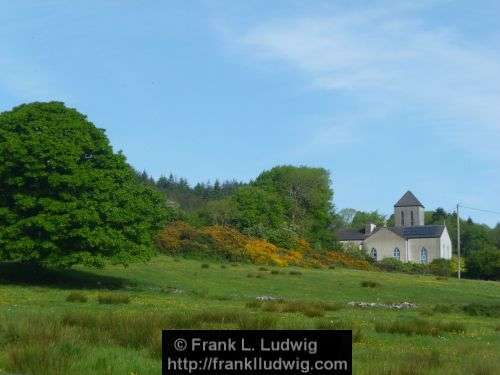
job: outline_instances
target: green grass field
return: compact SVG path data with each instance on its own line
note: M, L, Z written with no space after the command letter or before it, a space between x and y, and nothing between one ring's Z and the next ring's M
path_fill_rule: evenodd
M180 328L315 329L319 328L354 329L353 360L355 374L497 374L500 367L500 322L498 318L498 305L500 301L500 282L442 279L431 276L419 276L341 269L319 269L277 268L181 259L161 256L146 264L134 265L128 268L110 267L99 271L82 269L44 274L35 269L16 268L11 265L0 265L0 374L34 374L39 375L78 374L161 374L160 328ZM410 302L418 304L417 309L395 310L381 307L365 308L346 306L351 301L390 303ZM256 296L272 296L285 298L283 303L256 303Z

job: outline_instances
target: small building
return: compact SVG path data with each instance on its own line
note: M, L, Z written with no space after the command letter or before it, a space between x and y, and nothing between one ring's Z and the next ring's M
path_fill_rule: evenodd
M412 192L408 191L403 196L394 206L394 213L395 227L377 227L373 224L367 224L363 230L345 229L339 230L337 234L340 242L344 245L356 246L364 250L376 260L392 257L405 262L429 263L438 258L451 259L452 253L451 241L446 225L425 225L425 214L424 207Z

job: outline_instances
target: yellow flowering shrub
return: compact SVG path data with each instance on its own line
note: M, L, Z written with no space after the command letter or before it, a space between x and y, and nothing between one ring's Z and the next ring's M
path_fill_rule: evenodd
M284 267L290 265L305 267L325 267L331 265L339 265L345 267L365 270L373 268L367 261L350 256L344 253L334 251L323 253L312 250L309 244L303 239L298 239L296 247L290 250L283 249L263 239L256 238L243 234L234 228L223 226L209 226L201 228L196 228L184 222L179 221L169 225L158 234L156 243L161 251L172 255L185 254L203 254L233 261L249 261L253 263L273 265Z
M272 264L280 266L286 266L287 262L285 258L281 256L279 248L272 244L264 240L260 239L250 239L245 246L245 250L248 257L252 262L259 264Z
M339 265L344 267L349 268L364 270L368 270L373 268L371 264L368 261L352 257L343 253L335 251L332 251L326 254L326 261L331 264L335 265Z
M166 227L157 235L156 239L156 243L159 248L167 253L176 254L183 252L186 243L191 241L195 238L197 234L197 230L188 224L182 221L178 221L171 224Z

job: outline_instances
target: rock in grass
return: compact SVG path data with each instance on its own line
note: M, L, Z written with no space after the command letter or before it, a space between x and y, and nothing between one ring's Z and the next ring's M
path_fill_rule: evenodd
M278 297L270 296L262 295L264 296L257 296L256 299L258 301L274 301L283 300L283 298L282 297Z
M348 302L348 306L364 308L387 308L400 310L403 309L412 309L417 308L417 305L413 303L408 302L396 303L389 304L364 302Z

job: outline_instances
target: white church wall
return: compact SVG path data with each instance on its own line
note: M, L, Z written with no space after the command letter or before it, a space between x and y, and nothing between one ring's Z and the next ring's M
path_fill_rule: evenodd
M364 241L363 247L369 255L371 251L374 247L377 252L377 260L381 260L385 258L394 257L394 251L397 247L400 251L400 261L406 261L405 239L400 237L389 230L385 228L381 228L375 233Z
M424 247L427 251L427 263L431 262L435 259L441 258L441 242L440 238L416 238L408 240L409 254L409 261L419 263L421 262L421 252Z
M452 257L452 246L451 239L448 232L447 228L445 227L440 239L441 253L441 257L445 259L451 259Z

